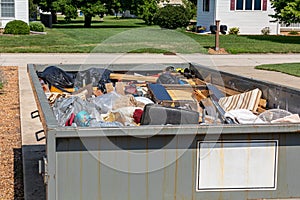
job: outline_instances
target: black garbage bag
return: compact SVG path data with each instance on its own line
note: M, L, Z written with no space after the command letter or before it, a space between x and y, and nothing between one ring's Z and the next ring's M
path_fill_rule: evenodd
M74 84L74 77L72 74L68 73L61 69L55 66L49 66L42 72L38 72L37 74L39 78L43 79L45 83L46 83L50 86L53 86L65 92L68 92L63 88L73 88Z
M180 79L177 77L168 72L166 72L162 74L158 77L157 82L159 84L178 84L180 83Z
M110 77L110 75L111 71L107 69L101 68L92 68L82 71L80 71L77 73L75 81L74 86L80 88L84 86L92 83L93 88L94 87L98 87L103 93L107 93L106 92L105 84L111 82Z

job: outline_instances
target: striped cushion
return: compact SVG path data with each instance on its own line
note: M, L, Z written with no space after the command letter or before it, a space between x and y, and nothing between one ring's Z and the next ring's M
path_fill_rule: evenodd
M261 98L262 92L257 87L256 89L243 93L235 95L230 96L228 97L224 97L219 99L219 103L224 110L224 111L228 112L227 111L238 109L246 109L251 111L254 112L257 110L260 98Z

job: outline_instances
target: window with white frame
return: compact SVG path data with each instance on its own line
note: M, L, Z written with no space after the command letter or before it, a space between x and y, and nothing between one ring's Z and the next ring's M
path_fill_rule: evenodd
M236 5L235 9L238 10L262 10L262 0L236 0Z
M0 13L0 17L15 17L15 5L14 0L0 0L0 6L1 8Z

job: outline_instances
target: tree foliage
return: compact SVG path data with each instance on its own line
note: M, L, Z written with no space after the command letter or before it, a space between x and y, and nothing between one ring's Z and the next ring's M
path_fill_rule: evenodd
M120 0L104 0L103 3L104 1L108 14L115 14L117 18L117 13L122 10L121 7L122 7L121 2Z
M286 23L288 25L292 23L299 23L300 21L300 0L271 0L272 7L274 8L275 12L275 14L271 16L273 17L278 21Z
M194 19L192 18L196 17L197 13L197 4L196 2L196 6L193 1L189 0L182 0L183 4L187 11L189 16L188 15L189 19Z
M28 5L29 3L29 18L32 19L36 20L37 16L38 8L37 9L37 4L34 3L33 0L29 0Z
M177 6L169 5L164 6L166 7L159 8L159 9L155 16L154 22L162 28L173 29L179 28L182 27L186 27L189 23L190 18L191 16L189 12L185 7L181 5Z
M93 16L99 15L106 12L106 9L104 5L101 1L97 0L88 0L90 1L82 0L35 0L43 11L54 13L58 12L56 11L61 11L65 16L66 21L70 21L71 19L75 19L78 15L77 11L80 10L83 12L84 16L84 26L86 27L90 27L91 25L91 21Z
M159 0L145 0L143 5L140 5L138 9L139 17L140 17L144 20L147 25L152 25L154 22L154 17L156 13L158 10L158 6Z

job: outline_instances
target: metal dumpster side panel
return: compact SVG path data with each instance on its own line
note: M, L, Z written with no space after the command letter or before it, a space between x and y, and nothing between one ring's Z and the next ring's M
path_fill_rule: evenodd
M47 133L47 129L49 129L57 127L57 122L55 118L52 110L49 105L49 103L41 86L38 77L36 73L36 66L32 64L28 64L27 71L30 79L31 85L33 89L33 93L36 101L39 113L39 116L44 128L45 133Z
M58 147L56 152L57 164L57 170L56 175L58 199L147 199L250 199L279 198L300 197L300 192L298 188L298 183L300 175L296 170L300 168L300 163L297 158L300 147L299 135L296 133L276 133L272 134L263 134L221 135L218 141L268 141L279 140L278 155L277 184L277 190L266 190L206 191L196 192L195 185L197 173L197 141L205 141L205 135L197 135L188 150L181 149L176 146L164 150L165 157L174 157L176 153L181 150L186 152L179 159L159 170L152 172L135 174L119 171L111 168L104 163L99 162L100 158L91 155L95 153L100 157L107 153L115 162L126 163L126 168L141 164L147 169L151 165L152 159L146 156L144 163L136 163L130 160L130 152L123 157L119 157L120 151L105 148L102 140L107 140L101 137L87 138L59 138L59 143L64 147ZM145 140L144 144L135 144L134 139L130 137L117 138L118 142L128 144L127 150L139 153L147 141L152 148L145 151L154 151L156 145L154 141L163 140L165 136L154 136L159 138ZM99 149L94 149L92 154L86 150L84 145L91 147L99 147ZM141 146L140 150L136 150L136 146ZM80 143L84 140L84 144ZM67 146L69 146L69 152Z
M57 182L57 173L56 158L56 154L53 152L56 152L56 131L54 130L47 130L46 139L46 157L48 164L47 168L45 169L45 173L44 177L46 184L46 199L50 200L51 199L58 199L57 196L57 192L56 188Z

